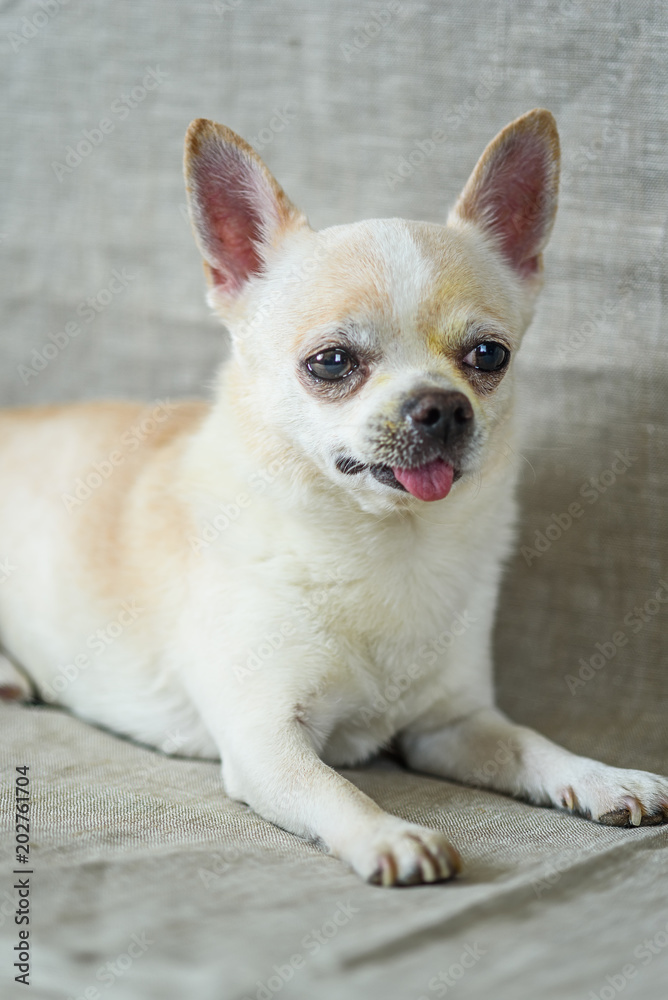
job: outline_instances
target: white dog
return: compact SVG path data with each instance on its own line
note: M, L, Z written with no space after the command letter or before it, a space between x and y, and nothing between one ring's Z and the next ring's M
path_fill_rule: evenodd
M225 790L283 828L320 843L368 880L386 885L445 880L459 870L458 854L441 833L391 816L331 768L362 762L393 738L411 768L493 789L618 826L661 822L668 817L668 779L580 758L508 719L494 707L490 638L503 563L511 548L516 510L512 417L514 356L532 315L557 202L559 141L552 114L536 109L509 125L489 144L444 226L396 219L367 221L314 232L246 142L221 125L198 119L188 130L185 166L192 218L210 285L209 300L231 332L232 350L212 406L189 403L149 410L133 404L106 403L2 412L0 419L0 553L6 568L0 594L4 692L25 691L24 667L43 698L143 742L164 747L169 733L180 753L221 758Z

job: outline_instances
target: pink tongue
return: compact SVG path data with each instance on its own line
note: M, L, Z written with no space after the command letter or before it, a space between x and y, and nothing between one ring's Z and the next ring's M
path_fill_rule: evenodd
M424 501L433 501L445 498L449 493L453 483L454 471L452 465L446 463L441 459L437 459L421 467L407 469L391 468L395 477L411 494Z

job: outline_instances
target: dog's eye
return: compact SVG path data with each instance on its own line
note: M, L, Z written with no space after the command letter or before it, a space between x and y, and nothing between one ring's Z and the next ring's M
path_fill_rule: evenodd
M495 372L501 370L507 363L510 356L510 351L500 343L492 341L488 341L477 345L464 359L464 364L484 372Z
M317 378L327 380L337 380L347 377L357 366L357 362L345 351L339 348L334 348L313 354L306 362L307 369Z

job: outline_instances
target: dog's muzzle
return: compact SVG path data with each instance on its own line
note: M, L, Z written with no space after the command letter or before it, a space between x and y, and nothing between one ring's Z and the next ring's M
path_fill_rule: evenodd
M471 403L463 393L451 390L429 389L409 397L404 403L401 410L402 416L408 420L417 434L424 440L427 452L430 445L437 444L446 452L459 453L472 434L474 413Z
M463 393L455 390L429 388L413 392L402 402L397 419L379 425L374 436L374 449L383 461L366 466L353 458L341 457L337 462L337 468L346 474L355 475L367 469L377 481L398 490L408 492L420 499L430 501L444 498L461 474L460 467L473 433L474 413L471 403Z

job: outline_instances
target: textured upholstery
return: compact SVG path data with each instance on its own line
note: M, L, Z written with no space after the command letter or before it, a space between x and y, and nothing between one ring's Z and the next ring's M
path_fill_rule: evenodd
M668 618L668 369L662 308L665 291L668 13L661 1L590 2L388 0L384 3L242 0L201 3L44 0L3 4L1 9L0 280L6 309L0 336L0 399L5 406L105 396L174 398L206 392L226 337L205 307L200 262L186 221L180 164L185 126L200 115L222 121L254 143L288 192L318 227L377 215L442 220L486 142L507 122L535 105L551 108L561 129L564 172L558 219L546 257L546 288L517 362L524 376L519 406L524 427L519 545L504 582L496 638L499 700L508 713L575 750L617 764L668 772L666 633ZM3 848L0 918L2 995L55 1000L87 994L141 1000L379 997L395 1000L446 995L517 1000L662 996L665 990L667 837L663 829L618 830L405 772L386 758L349 776L390 811L447 830L465 858L466 875L453 885L384 891L362 884L343 866L225 798L216 763L167 759L55 710L0 706ZM9 966L16 933L12 915L13 768L29 763L33 782L33 987L16 986Z

